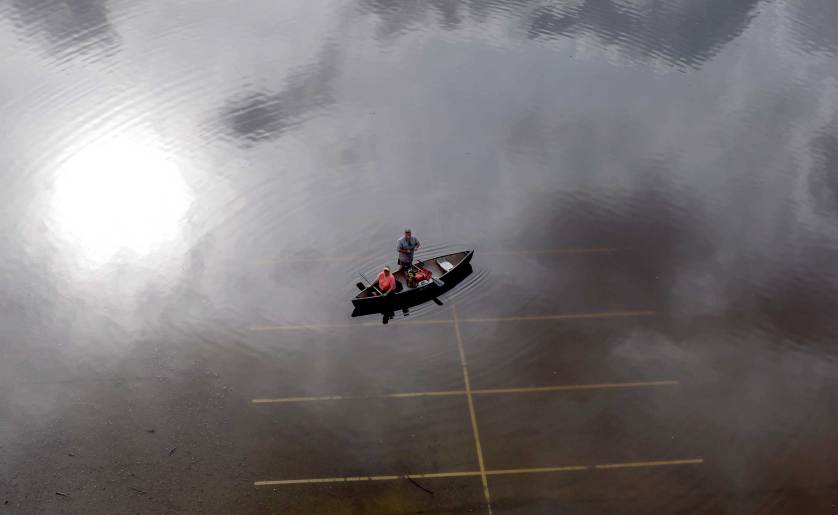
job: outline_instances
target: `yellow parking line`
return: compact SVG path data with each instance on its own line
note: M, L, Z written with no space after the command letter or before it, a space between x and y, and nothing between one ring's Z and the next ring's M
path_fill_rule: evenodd
M254 486L277 486L282 485L305 484L332 483L347 482L380 481L394 480L411 478L412 479L420 479L480 476L480 471L464 471L462 472L450 472L400 475L361 476L345 477L319 478L286 480L276 480L258 481L254 482Z
M533 387L477 389L471 389L471 395L482 395L528 393L598 389L614 389L677 385L680 382L673 380L635 382L579 384ZM355 395L335 395L268 398L252 399L252 404L269 404L351 400L432 397L455 396L468 395L467 390L447 390L443 391L428 391L385 394Z
M253 484L257 486L281 485L304 484L331 483L342 482L376 481L389 480L395 480L399 478L399 476L357 476L355 477L314 478L308 479L284 480L279 480L257 481Z
M356 324L342 323L344 324L318 324L296 325L279 325L257 326L251 327L250 330L256 332L274 331L293 330L312 330L321 329L344 328L369 325L368 323Z
M688 459L601 464L597 465L580 465L534 468L504 469L477 471L463 471L398 475L358 476L342 477L255 481L254 486L272 486L302 484L337 483L344 482L384 481L410 478L414 479L487 476L506 475L521 475L595 470L604 469L639 468L703 464L704 460L700 458Z
M478 476L482 474L478 471L464 471L460 472L451 472L435 473L413 474L409 474L403 477L408 477L413 479L432 478L460 477L469 477Z
M671 385L677 385L679 381L668 380L663 381L654 381L638 382L616 383L583 384L534 387L512 388L500 388L472 390L472 394L496 394L529 393L579 390L598 389L613 389L643 387Z
M626 311L592 313L572 313L549 315L519 316L475 318L460 318L457 323L476 323L522 321L574 320L637 317L646 317L658 315L656 311L648 310ZM293 325L272 325L251 327L250 330L255 332L307 330L366 327L386 327L378 322L364 322L355 324L351 323ZM413 320L399 320L397 325L439 325L454 324L453 320L445 319L415 319Z
M577 466L549 467L535 468L513 469L508 469L492 470L486 471L486 475L514 475L525 474L548 473L557 472L578 471L589 470L590 466L584 466L581 465Z
M588 247L572 248L566 248L548 249L494 250L478 251L478 255L484 255L488 256L499 255L523 256L532 255L564 255L610 253L624 252L634 250L630 247ZM256 265L265 266L283 263L326 263L349 262L366 262L374 260L381 257L372 255L366 256L359 256L305 257L299 257L279 258L271 260L263 260L252 262Z
M452 306L452 314L455 332L463 374L468 406L473 433L483 489L489 515L492 515L492 509L489 488L487 479L478 427L470 383L469 373L464 350L462 337L459 326L456 305Z
M676 465L699 464L703 463L703 459L697 459L676 460L662 461L633 462L623 463L602 464L593 466L596 469L608 469L631 468L637 468Z
M280 258L268 260L263 260L250 262L251 264L259 266L268 266L282 264L322 263L354 262L359 263L368 262L376 259L376 256L365 256L356 255L352 256L313 257L298 257Z
M531 255L562 255L585 254L612 253L631 251L631 247L594 247L592 248L573 248L555 249L533 250L507 250L481 251L479 255L520 255L524 256Z
M256 332L283 331L306 330L331 329L366 327L385 327L381 322L362 322L360 323L344 323L322 324L277 325L257 326L251 327L250 330ZM442 319L418 319L416 320L399 320L398 325L447 325L452 323L452 320Z
M368 399L408 398L425 397L457 396L466 394L465 390L452 390L448 391L438 391L412 392L388 394L358 395L341 395L323 396L301 397L270 398L254 399L251 402L255 404L280 403L291 403L321 401L355 400Z
M518 321L538 321L561 320L592 319L634 317L656 316L656 311L646 310L641 311L627 311L592 313L576 313L549 315L523 316L492 317L486 318L465 318L460 320L461 323L478 323L495 322Z

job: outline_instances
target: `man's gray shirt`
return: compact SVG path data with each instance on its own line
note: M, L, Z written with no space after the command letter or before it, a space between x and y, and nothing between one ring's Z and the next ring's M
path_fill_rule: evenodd
M398 241L396 250L401 251L405 250L409 253L398 252L398 261L409 264L412 263L414 251L419 244L419 242L417 238L413 236L408 240L403 235Z

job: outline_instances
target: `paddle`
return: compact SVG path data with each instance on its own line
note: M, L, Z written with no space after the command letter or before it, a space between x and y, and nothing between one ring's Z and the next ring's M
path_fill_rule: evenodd
M377 287L373 286L373 284L362 272L358 272L361 277L368 283L372 286L373 290L379 294L379 295L383 295L382 293ZM363 290L366 289L363 285L362 283L358 283L355 285Z

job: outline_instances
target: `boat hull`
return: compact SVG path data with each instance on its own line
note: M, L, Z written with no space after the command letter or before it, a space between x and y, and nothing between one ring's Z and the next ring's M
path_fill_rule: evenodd
M386 295L375 294L370 286L351 300L357 311L373 313L429 301L435 298L448 289L445 284L459 279L467 269L470 273L470 263L475 251L469 250L458 253L448 254L424 260L421 265L432 269L433 277L441 281L442 286L433 281L421 287L411 288L406 287L406 282L403 277L397 274L397 291ZM450 270L443 270L439 264L440 261L450 261L456 258L456 262ZM437 274L440 270L445 273Z

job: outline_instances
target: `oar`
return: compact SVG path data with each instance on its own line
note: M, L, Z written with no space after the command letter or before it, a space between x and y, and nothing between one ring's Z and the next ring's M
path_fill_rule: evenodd
M358 272L361 277L368 283L372 286L373 290L377 292L380 296L384 294L376 287L373 284L362 272ZM362 290L366 289L366 287L364 287L362 283L356 283L357 288L358 287Z

